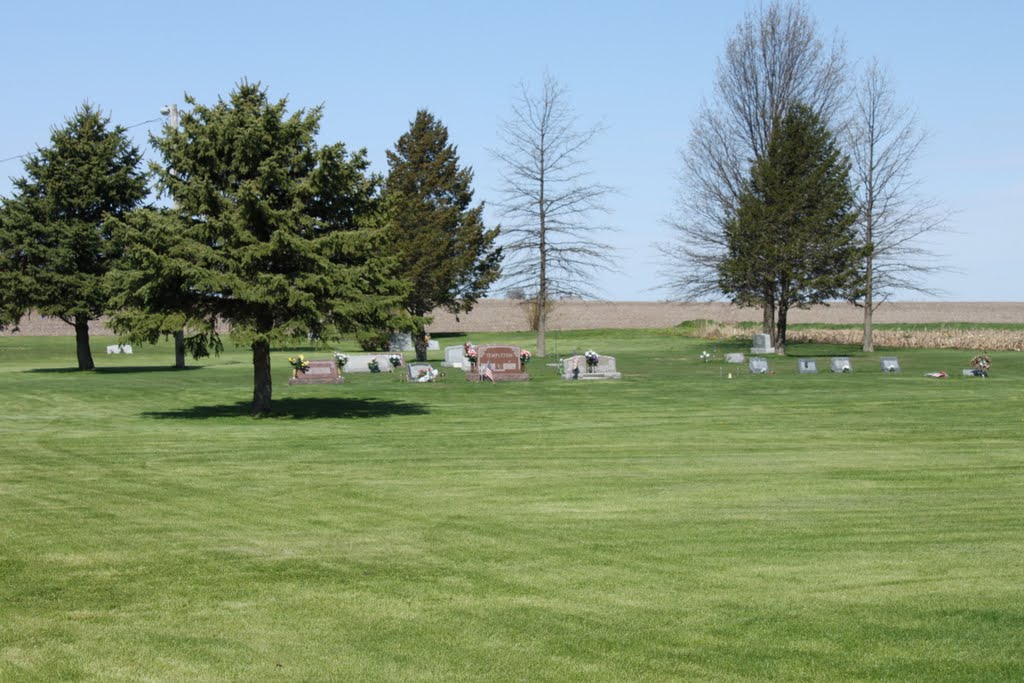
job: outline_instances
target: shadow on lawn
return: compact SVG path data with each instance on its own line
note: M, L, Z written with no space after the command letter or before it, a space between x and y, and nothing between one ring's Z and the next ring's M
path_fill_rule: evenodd
M272 404L273 413L266 418L307 419L334 418L339 419L372 418L395 416L427 415L430 411L422 404L370 399L338 398L285 398L274 400ZM175 411L145 412L141 416L157 419L206 419L249 416L251 403L246 401L229 404L202 406L196 406Z
M24 372L31 373L84 373L93 372L97 374L121 374L144 373L169 372L177 372L197 370L203 369L203 366L187 366L183 368L177 368L173 366L122 366L120 367L99 367L95 368L91 371L82 371L75 367L57 368L37 368L24 370Z

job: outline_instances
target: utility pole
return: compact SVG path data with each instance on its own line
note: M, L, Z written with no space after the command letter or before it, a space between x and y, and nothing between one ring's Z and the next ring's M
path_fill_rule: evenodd
M185 368L185 356L184 329L179 329L174 332L175 362L175 368L181 369ZM177 104L171 104L161 108L161 114L167 116L167 125L176 132L179 124ZM173 208L178 209L176 199L172 196Z

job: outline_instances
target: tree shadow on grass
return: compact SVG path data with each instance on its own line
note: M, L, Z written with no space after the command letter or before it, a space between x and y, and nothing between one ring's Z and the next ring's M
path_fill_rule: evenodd
M263 417L273 419L349 419L423 415L429 414L429 410L423 404L371 399L339 398L285 398L272 400L272 414ZM246 401L229 404L198 406L172 411L144 412L141 416L157 419L200 419L233 418L249 416L252 403Z
M144 373L167 372L177 372L197 370L203 369L203 366L187 366L183 368L177 368L173 366L122 366L120 367L97 367L90 371L86 370L80 370L76 367L56 368L36 368L24 370L23 372L32 373L84 373L93 372L97 374L121 374Z

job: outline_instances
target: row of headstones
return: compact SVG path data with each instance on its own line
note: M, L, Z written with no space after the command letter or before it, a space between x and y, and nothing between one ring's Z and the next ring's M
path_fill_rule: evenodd
M459 368L467 371L467 378L471 380L478 379L488 371L497 380L507 379L520 381L528 378L521 367L521 348L516 346L492 345L482 345L477 347L477 361L473 364L465 355L464 346L450 346L445 348L445 357L442 367ZM615 356L599 355L597 364L588 364L585 355L575 355L563 360L561 364L561 377L566 380L583 379L591 380L604 379L620 379L622 374L617 371Z
M465 354L464 345L445 347L445 359L442 363L443 367L465 369L467 379L474 381L486 378L495 381L524 381L530 378L522 369L522 351L520 347L508 345L482 345L477 347L476 363L470 363ZM618 379L622 376L616 369L616 360L613 356L599 355L597 364L588 364L585 356L576 355L562 361L562 379ZM297 373L288 383L295 384L340 383L344 381L335 361L310 360L307 372ZM380 372L392 372L394 368L388 354L350 354L344 372L351 373L372 373L371 364L375 361ZM425 363L412 363L407 365L408 379L415 381L430 381L438 376L432 365Z
M830 361L830 370L834 373L852 373L852 365L849 357L832 357ZM763 357L753 357L749 359L748 366L750 372L756 374L765 374L769 372L768 359ZM801 374L814 374L818 372L816 359L810 358L799 358L797 362L797 371ZM897 373L901 371L898 359L894 357L880 357L880 371L887 373ZM740 353L725 354L725 362L740 364L744 363L744 355Z

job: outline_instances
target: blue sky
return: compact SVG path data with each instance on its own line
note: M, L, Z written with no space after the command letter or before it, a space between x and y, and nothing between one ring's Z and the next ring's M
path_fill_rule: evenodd
M283 2L60 2L6 6L0 56L6 67L0 79L0 160L47 145L49 132L86 99L100 106L123 126L160 118L159 109L189 93L206 104L227 93L243 78L264 83L272 97L288 97L294 108L325 104L321 140L367 148L375 171L386 172L385 152L407 128L417 109L426 107L446 124L464 164L474 167L477 200L497 200L499 168L488 151L518 92L517 83L540 84L545 68L570 89L570 101L584 126L601 121L608 127L587 154L595 179L621 190L607 202L613 213L602 219L618 229L603 239L616 245L622 272L603 278L601 297L617 300L660 300L657 253L652 244L671 237L663 219L674 210L680 156L699 102L711 94L716 61L750 3L745 1L683 2L634 0L630 2ZM936 237L930 245L954 271L928 284L946 291L940 299L962 301L1022 301L1019 273L1024 256L1024 225L1018 205L1024 196L1024 40L1024 3L1014 0L980 3L859 0L855 3L808 2L824 36L841 35L851 62L877 57L891 72L899 99L917 108L920 122L933 135L915 170L923 191L954 211L953 232ZM0 161L0 196L11 195L10 177L23 174L20 162ZM147 147L147 132L159 130L159 120L130 129L137 144Z

